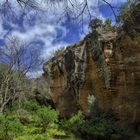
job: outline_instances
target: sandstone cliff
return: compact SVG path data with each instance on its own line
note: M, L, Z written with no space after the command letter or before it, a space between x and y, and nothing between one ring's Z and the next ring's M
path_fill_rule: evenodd
M133 34L133 39L129 33L128 23L129 19L124 24L124 30L119 32L115 29L106 29L102 27L99 27L86 36L83 40L76 44L72 46L67 48L54 57L50 60L44 64L43 71L44 69L44 74L37 81L37 87L38 93L43 95L50 100L52 100L55 106L60 112L61 116L65 117L70 115L81 109L85 114L89 114L89 107L90 105L88 99L92 96L98 104L98 106L104 110L112 109L121 122L138 127L140 123L140 32L139 34L140 25L140 12L136 12L138 14L133 16L134 22L130 29L134 31Z

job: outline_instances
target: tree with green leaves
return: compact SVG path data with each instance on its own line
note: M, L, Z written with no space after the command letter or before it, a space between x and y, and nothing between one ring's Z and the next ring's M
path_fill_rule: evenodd
M108 18L105 20L105 26L106 28L110 28L112 23L112 20Z
M36 113L38 117L36 124L37 122L37 126L41 127L42 128L42 132L45 132L47 128L49 125L50 124L59 122L58 121L58 112L53 109L50 107L43 107L39 109L38 109Z
M139 3L137 2L140 0L127 0L127 2L122 5L119 10L119 16L117 17L117 21L122 22L124 22L127 18L131 18L131 14L135 8L135 5Z
M18 119L12 116L10 116L6 114L0 114L0 139L3 140L14 140L12 139L18 135L21 135L23 131L23 127L21 123L20 123Z
M98 28L98 27L102 27L103 25L103 23L101 19L96 18L96 19L91 20L90 24L89 25L92 30L94 30Z

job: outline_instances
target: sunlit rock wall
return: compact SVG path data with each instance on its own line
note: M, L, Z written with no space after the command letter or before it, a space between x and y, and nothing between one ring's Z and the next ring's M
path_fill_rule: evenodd
M67 48L54 57L43 65L44 73L41 79L43 78L43 86L39 86L41 80L37 80L38 85L39 93L44 94L50 98L53 102L56 108L59 110L62 117L66 117L71 115L76 112L80 109L87 115L89 114L89 104L88 97L93 96L98 104L99 107L105 110L113 110L113 111L121 122L137 127L140 123L140 36L139 32L132 37L124 31L118 33L116 29L104 29L103 27L99 27L87 36L81 41L79 43ZM137 23L134 27L139 26Z

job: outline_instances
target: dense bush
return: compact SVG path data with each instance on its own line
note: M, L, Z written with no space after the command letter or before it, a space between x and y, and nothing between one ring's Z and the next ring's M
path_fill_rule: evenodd
M68 137L72 134L79 136L83 139L90 140L90 139L99 140L114 140L129 139L133 133L129 129L125 129L118 126L117 121L112 111L105 112L95 106L97 105L91 106L95 109L94 110L90 112L91 116L87 118L85 117L81 111L67 119L59 119L59 115L58 112L50 107L42 106L32 101L28 101L23 104L23 108L19 109L15 111L12 110L6 113L0 115L0 140L29 140L27 139L34 140L45 140L50 139L53 137ZM94 103L94 98L93 98L90 103Z
M81 126L85 123L84 116L80 110L78 113L67 120L65 119L61 121L60 126L60 127L66 131L68 131L72 132L76 134L79 134L79 132L81 128Z
M117 18L118 21L123 23L123 22L129 18L133 21L133 17L132 19L131 15L133 12L133 11L137 9L137 6L136 6L139 2L139 0L128 0L122 5L121 6L119 10L119 16Z
M63 121L63 123L61 123L61 127L66 130L74 133L79 135L87 140L89 139L90 140L94 139L95 140L112 140L129 139L133 134L133 132L131 130L119 127L117 123L117 121L112 112L113 111L105 112L99 109L97 109L93 112L92 113L91 118L85 118L81 112L77 112L79 113L75 115L70 118L70 119Z
M112 23L112 20L108 18L105 20L105 27L107 28L111 28L112 24L111 26Z
M44 107L39 109L38 109L36 113L36 114L38 117L36 122L37 126L41 127L43 132L45 132L47 127L51 124L59 122L58 121L58 112L53 109L50 107Z
M12 116L8 116L7 114L0 114L0 140L11 140L15 137L22 134L23 132L23 127L22 125L17 118Z
M42 106L37 103L38 102L32 101L27 101L22 104L22 108L19 108L15 103L12 109L0 115L0 140L29 140L27 139L34 140L46 140L53 136L55 133L60 134L61 134L61 131L58 130L58 112L50 107Z
M101 19L96 18L92 20L91 21L89 25L89 27L93 30L94 30L99 27L102 27L103 25L103 23Z
M119 139L124 138L124 134L123 133L122 128L121 128L117 125L117 121L112 112L113 111L105 112L99 109L96 109L96 111L94 111L90 119L87 119L84 124L81 130L83 136L84 136L88 139L94 138L95 140L102 139L102 140L105 139L109 140L112 139L116 139L114 138Z
M31 112L34 111L32 112L36 111L42 107L37 103L37 102L33 100L34 101L27 101L24 103L23 104L24 109Z

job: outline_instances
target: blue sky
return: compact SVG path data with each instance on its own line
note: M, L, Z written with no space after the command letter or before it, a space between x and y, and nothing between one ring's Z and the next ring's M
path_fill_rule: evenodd
M89 31L88 24L89 20L87 15L84 16L83 28L81 28L81 23L77 20L73 20L68 16L64 16L62 15L64 11L64 7L62 3L59 4L54 6L56 7L46 8L46 3L42 2L39 6L40 9L43 9L43 11L36 11L29 8L24 9L24 13L22 8L16 3L16 0L10 0L10 6L14 9L10 9L6 11L6 13L0 15L0 44L1 46L5 44L6 42L6 38L8 38L12 36L16 36L17 37L22 41L33 44L33 46L37 46L41 48L40 50L41 52L41 57L46 60L50 57L55 50L59 48L67 45L76 43L78 41L84 37ZM110 9L105 3L100 0L88 0L89 4L89 8L91 8L92 14L95 18L96 17L103 19L103 20L108 17L113 19L114 17L111 10ZM113 6L118 7L127 0L108 0L106 1L110 2ZM79 4L83 2L83 0L76 0ZM98 7L93 10L92 7ZM43 72L41 70L37 72L39 73ZM4 0L1 0L0 3L1 4ZM42 0L36 0L38 2Z

